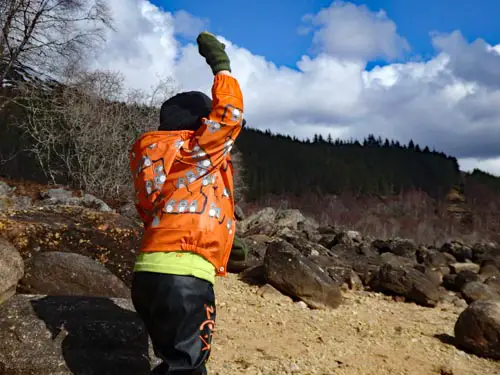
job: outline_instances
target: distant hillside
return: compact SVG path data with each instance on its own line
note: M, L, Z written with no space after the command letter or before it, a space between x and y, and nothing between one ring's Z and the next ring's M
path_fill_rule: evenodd
M403 145L398 142L370 135L362 141L335 140L330 137L325 139L320 135L311 135L311 139L305 141L292 137L246 127L237 141L236 145L244 165L245 199L251 202L270 195L290 195L297 196L350 194L354 196L392 196L409 191L420 191L437 200L446 199L452 189L464 199L474 196L474 203L486 203L493 196L500 196L500 178L478 170L468 173L461 173L455 157L412 143ZM12 105L4 107L0 114L0 175L16 179L33 179L43 183L48 181L47 169L53 169L59 183L78 184L79 180L74 181L66 175L67 157L63 163L52 155L44 155L45 171L41 169L33 151L40 151L32 143L38 141L38 135L25 136L25 125L18 125L28 122L39 121L37 131L56 122L62 131L54 129L61 139L52 145L52 149L64 149L73 144L74 127L82 127L73 118L77 113L79 117L87 116L88 131L104 133L96 138L99 144L85 144L85 148L92 149L102 148L102 137L121 144L125 153L126 143L130 143L140 130L136 124L156 123L157 111L153 108L104 101L82 91L79 98L68 104L66 100L69 94L75 96L75 89L68 88L46 77L41 77L28 69L13 69L1 92L4 99L14 92L18 83L29 83L44 92L31 107ZM122 162L123 174L121 184L127 184L128 166ZM114 120L109 125L109 131L103 127L103 120L98 117ZM118 139L115 134L117 126L123 128ZM37 119L40 113L46 117L41 120ZM52 116L51 122L46 120L47 116ZM72 164L73 169L80 166Z
M288 136L278 135L253 129L246 129L237 141L237 147L241 151L246 169L245 175L248 186L248 199L254 199L269 194L292 193L298 195L313 192L323 194L339 194L345 192L350 192L356 195L374 194L379 195L394 195L406 190L420 190L436 198L444 197L453 185L461 183L461 175L456 158L431 150L427 147L422 148L412 142L407 145L369 135L363 142L325 139L315 134L312 140L302 141ZM480 181L490 184L500 183L500 179L493 177L487 180L484 176Z

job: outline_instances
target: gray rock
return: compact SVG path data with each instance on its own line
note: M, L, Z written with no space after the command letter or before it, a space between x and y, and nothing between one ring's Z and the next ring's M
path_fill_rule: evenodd
M94 209L98 210L102 212L113 212L113 210L103 201L90 194L84 194L83 197L74 196L72 192L63 188L55 188L40 193L40 197L42 198L41 205L57 205L80 206Z
M442 252L450 253L456 258L458 262L465 262L473 258L473 252L471 247L465 244L458 241L451 241L451 242L443 244L440 250Z
M338 307L342 301L342 295L339 286L335 284L331 278L321 268L305 257L295 248L284 240L271 242L267 250L264 262L265 275L268 283L285 294L302 300L312 308L321 309Z
M244 210L239 205L235 205L235 207L234 211L236 220L240 221L245 219L246 217Z
M456 275L455 282L455 288L454 290L458 291L462 291L463 286L470 282L475 281L481 281L481 279L479 275L475 272L468 270L463 270L465 271L461 271Z
M477 355L495 359L500 359L500 301L487 300L485 301L477 301L469 305L460 315L455 325L454 330L455 338L458 345L462 348Z
M432 249L419 248L416 253L417 261L422 264L428 267L434 268L447 267L451 263L456 263L456 259L450 254L440 252Z
M349 289L354 290L363 290L363 284L360 278L356 272L352 269L348 267L335 266L337 267L332 267L328 268L328 273L331 278L340 286L345 284Z
M117 211L119 214L132 220L140 220L137 210L134 204L135 203L130 202L120 207Z
M424 306L428 306L432 307L437 305L441 297L441 292L438 285L434 282L425 274L415 269L412 264L400 257L393 256L384 259L377 275L371 282L372 287L376 290L391 293L405 297L408 301L412 301Z
M244 220L237 222L239 234L244 232L245 236L256 234L272 235L276 229L274 223L276 216L276 212L272 207L268 207L252 215Z
M477 243L472 247L473 256L472 260L476 263L480 264L483 260L489 260L493 259L500 263L500 244L493 242L482 241L482 242Z
M414 261L416 260L417 247L413 240L406 239L402 239L397 238L389 240L377 240L373 241L372 246L377 249L380 254L386 253L388 252L396 255L405 257Z
M24 271L24 265L22 257L14 246L6 240L0 238L0 304L4 302L15 294L18 281L23 277Z
M492 276L485 280L484 284L487 285L487 286L498 294L500 295L500 276Z
M12 188L6 183L2 181L0 181L0 197L7 196L13 191L13 188Z
M449 265L450 269L452 273L457 274L463 271L471 271L476 273L480 271L480 266L474 263L454 263Z
M307 220L300 211L296 209L289 209L287 210L281 210L277 212L275 219L275 225L280 228L287 228L297 230L299 223L303 223Z
M311 241L295 232L291 232L282 235L281 238L282 238L291 244L297 249L301 252L301 254L307 257L310 256L314 256L327 255L329 252L329 250L320 244Z
M149 357L153 356L149 343L148 336L141 321L135 312L131 302L125 299L110 299L97 297L16 295L0 306L0 341L2 345L0 352L0 373L12 375L68 375L72 374L91 375L109 374L140 375L149 374L150 368Z
M479 273L482 277L486 278L494 276L500 276L500 269L496 261L492 259L482 261Z
M493 289L487 285L477 281L473 281L466 284L462 287L461 291L463 298L468 302L466 303L471 303L475 301L482 300L500 299L500 295Z
M65 295L95 296L108 297L127 298L131 295L128 287L116 276L110 272L107 268L90 258L79 254L64 252L43 252L37 254L26 263L26 268L25 275L20 283L20 289L24 292L32 294Z

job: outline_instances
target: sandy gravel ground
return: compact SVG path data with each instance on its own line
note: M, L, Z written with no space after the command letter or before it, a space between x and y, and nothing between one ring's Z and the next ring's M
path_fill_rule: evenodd
M368 292L345 292L345 302L339 309L327 311L309 310L285 297L269 293L262 295L258 286L250 286L239 280L236 275L217 279L216 292L218 306L216 331L214 335L212 356L209 365L209 373L223 375L233 374L264 375L272 374L371 375L500 375L500 363L470 355L446 343L446 337L453 334L453 326L462 309L446 303L436 308L424 308L411 303L395 302L390 297Z

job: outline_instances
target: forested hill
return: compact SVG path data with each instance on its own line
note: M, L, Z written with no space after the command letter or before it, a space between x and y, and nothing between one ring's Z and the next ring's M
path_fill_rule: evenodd
M432 197L443 198L452 187L461 185L463 181L456 158L412 143L405 145L392 141L368 136L363 142L327 139L314 135L313 139L304 141L291 137L248 128L244 130L237 141L237 148L241 152L245 167L245 179L247 183L247 198L251 200L270 194L290 193L300 195L309 193L338 194L345 192L361 195L369 194L390 195L412 189L422 190ZM476 170L471 176L479 182L500 190L500 179Z

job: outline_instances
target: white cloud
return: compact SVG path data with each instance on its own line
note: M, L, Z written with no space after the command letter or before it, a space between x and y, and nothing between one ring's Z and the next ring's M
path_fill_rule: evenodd
M185 37L195 39L199 33L203 31L208 28L209 22L207 19L202 19L198 18L183 10L176 11L173 16L174 18L174 29L176 33Z
M500 46L490 46L480 40L469 44L458 31L448 35L433 35L433 42L437 49L437 55L429 61L392 64L365 71L366 61L376 56L392 59L407 50L408 44L396 31L396 25L382 12L373 13L363 6L336 2L329 8L308 18L315 28L315 42L321 53L312 57L304 56L298 61L296 70L276 65L221 37L231 60L233 72L240 82L245 96L246 117L250 126L305 137L317 133L348 138L363 138L370 133L407 142L411 139L422 145L427 145L456 156L464 167L476 166L500 175L498 165L500 158L500 77L498 67ZM200 30L207 22L185 13L172 14L161 10L145 0L110 0L117 23L117 33L110 35L108 46L100 55L97 66L118 70L125 74L127 86L147 89L155 84L160 76L172 75L184 90L201 90L210 95L212 79L210 70L194 44L180 45L175 35L193 36L184 26L189 23L195 26L191 30ZM190 20L179 27L179 19Z
M306 15L303 20L307 23L313 25L308 29L313 31L313 44L321 51L337 57L362 60L378 58L394 59L410 48L407 41L397 34L395 23L389 19L384 11L373 12L363 5L359 6L343 1L335 1L330 7L322 10L316 15ZM302 30L307 30L307 26L303 26Z
M500 157L490 158L492 159L483 160L475 158L470 158L458 159L459 165L462 170L470 172L476 168L486 171L497 176L500 176Z

